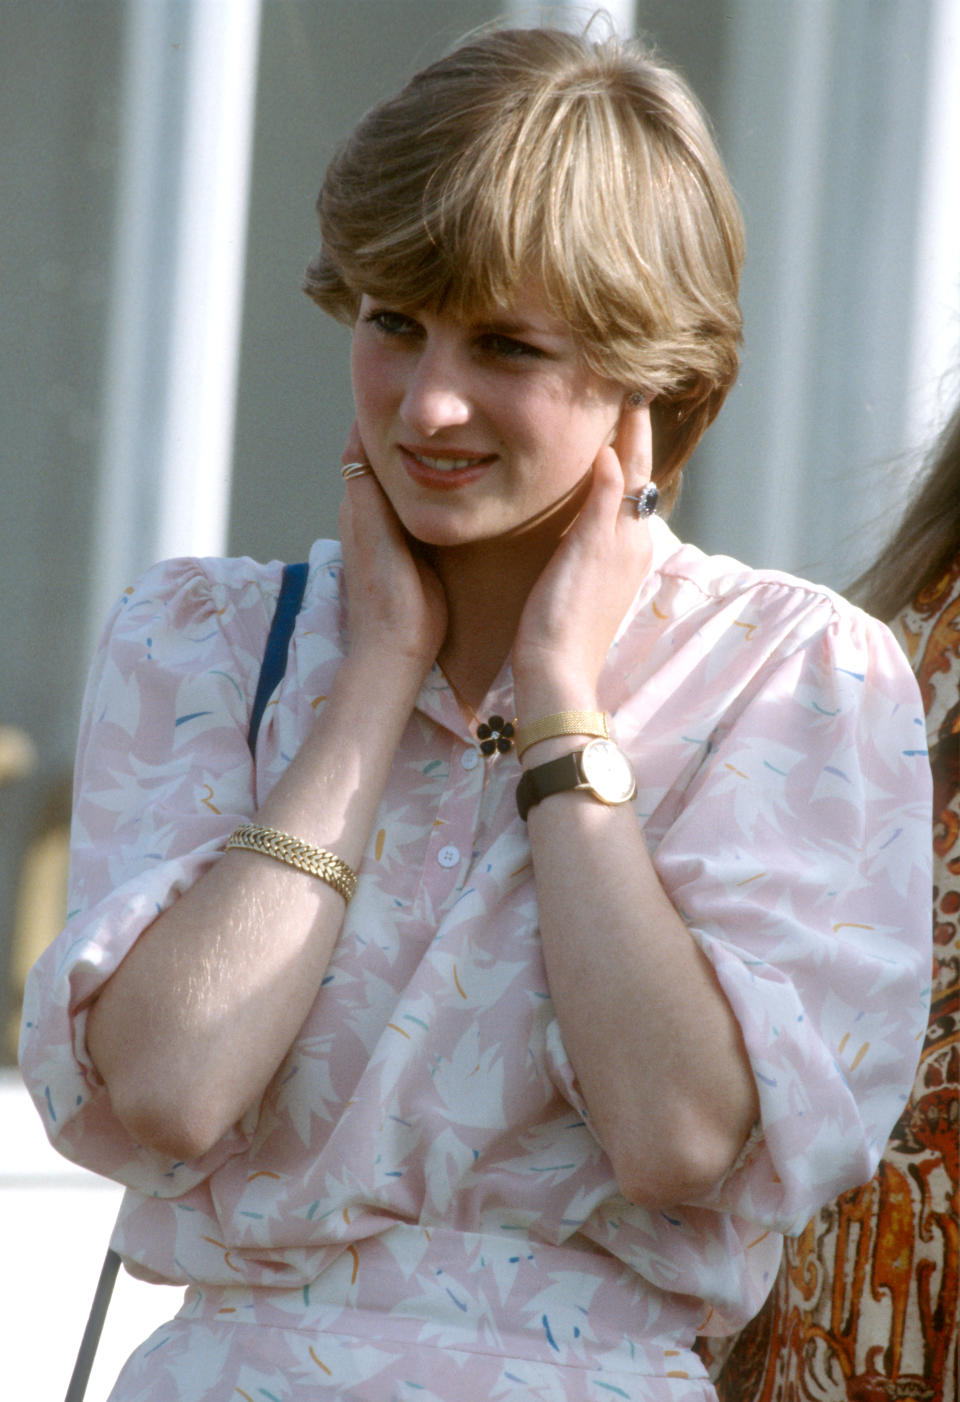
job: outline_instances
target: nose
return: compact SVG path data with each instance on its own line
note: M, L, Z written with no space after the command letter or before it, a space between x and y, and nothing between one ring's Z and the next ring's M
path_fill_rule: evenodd
M429 436L448 428L464 424L470 419L471 405L468 367L464 365L454 348L437 342L430 342L408 362L408 374L400 409L401 416L405 424L418 435Z

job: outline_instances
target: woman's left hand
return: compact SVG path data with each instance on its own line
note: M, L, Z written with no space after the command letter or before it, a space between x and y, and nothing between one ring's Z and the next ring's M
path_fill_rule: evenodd
M564 1043L595 1132L608 1153L621 1193L651 1210L700 1199L728 1172L759 1113L755 1082L737 1021L706 955L700 950L660 882L632 804L607 805L573 789L552 794L528 812L527 829L536 884L538 926L547 980ZM610 646L652 563L651 532L623 494L638 495L652 472L650 409L631 405L624 408L614 447L601 449L594 463L592 486L582 511L551 557L528 597L517 634L513 660L517 714L522 725L564 709L598 711L597 683ZM528 771L581 747L587 738L562 735L536 741L525 749L520 762Z
M600 450L593 464L591 490L579 515L562 540L528 596L514 642L513 662L518 712L521 719L566 707L595 709L597 682L607 653L629 605L649 570L653 550L647 521L638 518L624 494L638 495L652 475L652 435L649 406L625 403L614 445Z

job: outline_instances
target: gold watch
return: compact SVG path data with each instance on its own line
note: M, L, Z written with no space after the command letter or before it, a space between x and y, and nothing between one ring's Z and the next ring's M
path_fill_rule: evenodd
M516 797L519 814L525 822L531 808L552 794L569 790L582 790L603 804L616 805L629 801L636 794L636 780L629 760L622 750L610 739L597 738L590 741L584 747L525 771L517 787Z

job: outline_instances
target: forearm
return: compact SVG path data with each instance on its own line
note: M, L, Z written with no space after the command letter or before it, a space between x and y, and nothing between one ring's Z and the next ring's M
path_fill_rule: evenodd
M665 1206L706 1191L732 1165L758 1113L756 1087L738 1025L712 969L660 884L631 805L605 806L584 792L569 791L549 796L530 810L528 820L546 973L562 1034L595 1128L626 1197L647 1205ZM597 710L596 692L581 683L552 683L527 677L517 690L520 720L567 709ZM537 742L523 756L524 767L537 766L585 744L587 740L567 737Z
M576 790L551 794L530 810L528 821L546 974L563 1038L597 1134L606 1149L625 1197L648 1206L666 1206L705 1194L733 1164L758 1113L756 1087L739 1026L710 965L663 890L647 852L641 827L628 803L608 807ZM526 602L513 650L516 708L521 725L564 710L600 710L600 680L618 629L649 571L653 548L647 526L624 507L624 492L637 493L653 472L652 433L648 409L624 410L614 452L603 449L595 459L590 497ZM568 737L537 742L521 757L525 768L545 763L584 744Z
M116 1114L140 1141L182 1157L194 1157L218 1140L259 1096L281 1062L318 993L344 917L344 898L322 881L263 855L231 849L143 933L90 1010L87 1036L89 1053L107 1085ZM254 819L332 851L353 867L359 864L398 743L420 682L412 672L346 661L340 669L318 722Z

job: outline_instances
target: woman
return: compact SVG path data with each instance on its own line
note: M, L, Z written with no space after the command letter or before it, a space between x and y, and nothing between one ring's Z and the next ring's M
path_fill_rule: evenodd
M922 1397L928 1402L947 1402L957 1396L960 1278L957 1223L960 1212L958 1105L960 1098L960 406L944 430L920 488L895 535L851 593L872 612L890 622L906 649L921 687L934 783L933 961L931 1011L913 1091L871 1180L822 1208L798 1239L789 1241L773 1291L760 1314L737 1338L716 1381L720 1397L731 1402L753 1400L840 1402L868 1397Z
M544 30L494 33L470 41L367 116L329 170L319 203L323 245L307 290L351 327L356 422L347 447L340 543L318 542L284 677L250 765L245 734L280 570L243 561L172 562L151 571L119 606L93 669L79 751L73 917L33 980L24 1034L24 1069L59 1147L131 1186L115 1241L133 1271L189 1285L183 1312L134 1354L113 1399L343 1398L705 1399L713 1393L691 1346L697 1330L729 1331L757 1308L777 1267L779 1237L845 1184L868 1177L911 1077L926 1010L929 786L915 683L886 630L819 589L684 549L649 507L674 498L683 464L734 380L739 324L740 216L700 113L679 79L632 47Z

